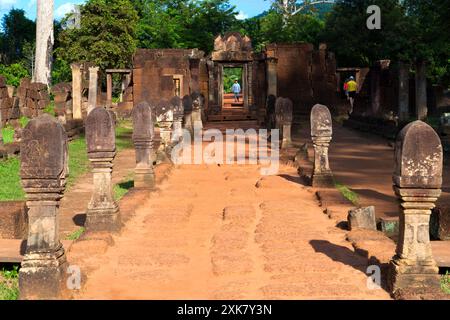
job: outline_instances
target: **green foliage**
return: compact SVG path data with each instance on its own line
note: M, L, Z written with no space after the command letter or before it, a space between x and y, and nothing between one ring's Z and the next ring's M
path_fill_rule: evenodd
M11 127L6 127L2 129L3 141L4 144L8 144L14 142L14 136L15 130Z
M28 124L31 119L27 118L29 117L21 116L19 120L20 126L23 128L25 128L27 124Z
M128 192L130 189L134 187L134 181L131 176L127 180L115 185L113 190L114 192L114 198L116 201L120 201Z
M235 9L229 2L229 0L211 0L205 1L183 0L157 0L153 1L137 0L132 0L133 4L138 12L140 17L137 28L138 45L142 48L198 48L208 53L213 49L213 42L215 37L226 32L239 30Z
M46 107L43 109L43 112L48 114L54 117L56 116L56 114L54 102L50 102L50 104Z
M342 184L336 182L335 185L335 186L345 198L350 201L356 206L360 205L359 204L359 197L357 193L356 193L346 186Z
M102 69L113 68L121 68L130 66L132 56L135 51L136 45L135 36L138 17L136 11L129 0L90 0L81 6L81 26L79 29L75 28L71 28L61 31L59 38L60 47L55 50L58 58L66 63L79 62L93 62Z
M448 270L447 270L445 275L442 276L441 281L441 288L444 293L449 294L450 294L450 274Z
M0 200L4 201L25 200L25 195L21 186L19 172L20 162L18 157L12 157L5 160L0 160Z
M13 63L15 64L7 65L0 65L0 75L4 76L7 84L13 86L18 87L20 83L20 80L25 77L29 77L30 75L28 71L22 64L18 63Z
M85 231L85 229L83 226L67 236L66 239L67 240L75 241L78 240Z
M26 18L24 10L16 9L11 9L8 13L4 15L1 21L2 32L1 35L1 50L2 62L9 64L18 62L24 58L23 46L27 43L33 43L35 39L35 23L27 18Z
M241 68L224 68L224 74L223 78L224 88L225 93L231 93L232 91L232 87L234 83L235 80L239 80L238 81L242 86L242 77L243 69Z
M3 268L0 272L0 300L17 300L19 295L18 282L18 266L15 264L12 268L8 269Z
M70 65L67 61L62 59L58 56L54 62L52 70L52 82L53 84L57 84L63 82L71 82L72 80L72 73Z

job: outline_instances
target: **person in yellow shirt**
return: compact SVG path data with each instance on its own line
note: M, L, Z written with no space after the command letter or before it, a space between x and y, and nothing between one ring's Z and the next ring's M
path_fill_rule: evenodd
M347 82L347 87L349 99L350 99L351 109L349 113L350 114L352 114L353 110L354 103L354 99L355 99L358 87L357 83L352 75L350 78L350 81Z

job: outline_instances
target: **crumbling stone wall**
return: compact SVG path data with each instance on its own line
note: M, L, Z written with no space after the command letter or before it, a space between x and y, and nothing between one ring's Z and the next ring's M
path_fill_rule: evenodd
M32 83L30 78L25 78L21 80L21 81L17 91L17 97L19 100L19 104L20 114L29 118L35 117L40 115L44 113L44 109L50 104L50 97L45 84L39 83Z
M314 104L319 103L332 106L336 96L336 62L334 54L328 51L325 44L320 45L319 50L315 50L313 44L303 43L296 44L271 44L266 47L265 51L267 58L277 59L277 96L289 97L294 102L294 115L308 115Z
M144 101L158 101L162 99L170 100L174 95L175 91L174 79L180 79L180 97L193 92L200 90L200 78L205 78L200 74L200 70L204 53L195 49L191 50L185 49L139 49L135 54L133 60L133 92L134 106Z

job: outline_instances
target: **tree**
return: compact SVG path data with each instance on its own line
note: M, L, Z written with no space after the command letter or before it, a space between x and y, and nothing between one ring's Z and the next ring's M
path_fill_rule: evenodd
M35 39L35 23L27 18L26 19L24 10L15 9L11 9L8 13L4 15L1 21L2 30L1 39L1 44L2 62L8 64L20 61L24 56L23 47L25 43L34 43Z
M35 64L33 80L36 82L50 85L51 81L51 74L53 51L54 38L53 29L53 13L54 5L53 0L37 0L37 9L36 32L36 46Z
M67 63L78 62L93 62L102 69L113 68L120 68L129 67L136 48L136 27L138 19L138 15L132 3L128 0L89 0L86 4L81 6L81 24L79 29L75 28L66 29L61 32L59 38L60 47L56 51L56 56Z

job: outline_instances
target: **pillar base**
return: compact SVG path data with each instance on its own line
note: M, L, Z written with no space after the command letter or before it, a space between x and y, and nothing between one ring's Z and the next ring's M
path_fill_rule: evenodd
M417 294L417 298L425 294L441 294L440 284L441 278L439 274L439 269L435 263L432 260L429 265L418 265L420 264L411 265L407 259L402 259L394 258L389 265L388 284L388 288L395 298L410 298L414 299L415 294Z
M19 298L22 300L43 300L60 299L65 287L66 273L67 263L65 253L61 244L56 251L45 253L34 253L26 254L20 268L19 275L19 290L20 294Z
M105 209L88 209L87 214L85 225L87 231L99 232L101 231L116 232L120 231L122 225L120 213L119 208L116 206L115 208Z
M333 176L330 172L325 174L313 174L311 178L312 184L313 187L318 188L334 188L335 184Z
M138 172L136 169L135 173L134 184L134 188L139 189L153 189L155 185L155 176L153 172Z

